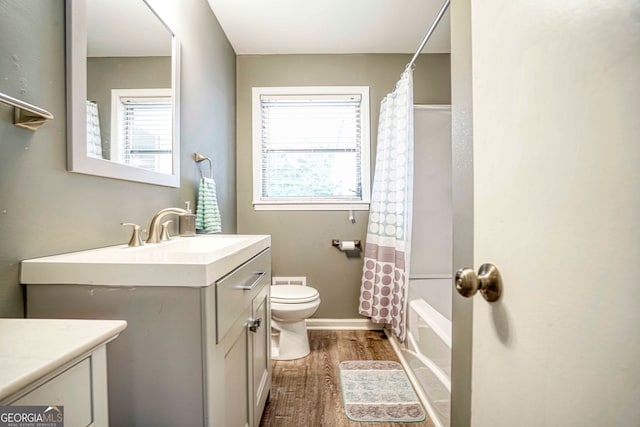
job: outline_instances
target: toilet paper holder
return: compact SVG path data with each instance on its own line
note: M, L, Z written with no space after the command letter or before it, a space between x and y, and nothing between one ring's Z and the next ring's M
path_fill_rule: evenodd
M345 241L341 242L340 240L336 239L332 239L331 244L333 246L339 249L340 250L361 250L361 240ZM345 249L343 248L343 244L347 244L353 242L353 249Z

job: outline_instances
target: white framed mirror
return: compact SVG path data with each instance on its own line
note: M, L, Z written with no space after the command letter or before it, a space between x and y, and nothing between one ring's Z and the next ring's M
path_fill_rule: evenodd
M145 0L66 0L67 86L68 139L67 144L68 171L172 187L180 187L179 152L179 43L174 33Z

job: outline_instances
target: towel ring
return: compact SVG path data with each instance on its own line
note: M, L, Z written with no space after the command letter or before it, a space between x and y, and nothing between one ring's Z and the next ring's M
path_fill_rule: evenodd
M212 160L209 158L198 153L194 153L194 162L199 163L205 160L209 162L210 168L210 173L209 177L213 179L213 171ZM202 171L200 171L201 177L204 177Z

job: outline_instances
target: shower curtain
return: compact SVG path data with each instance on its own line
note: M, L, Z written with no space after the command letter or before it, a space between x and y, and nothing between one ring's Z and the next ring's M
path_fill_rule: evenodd
M101 136L101 131L99 119L98 106L96 102L87 100L86 103L86 117L87 145L87 156L100 159L103 158Z
M386 96L381 103L381 108L378 129L376 162L365 250L362 282L360 295L359 314L370 317L373 322L390 324L393 332L403 342L405 338L407 296L411 239L413 180L413 91L412 70L408 69L403 74L394 91Z

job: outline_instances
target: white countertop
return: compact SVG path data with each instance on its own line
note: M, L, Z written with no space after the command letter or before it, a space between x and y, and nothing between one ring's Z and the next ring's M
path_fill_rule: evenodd
M126 328L127 322L122 320L77 320L55 319L0 319L0 401L66 364L117 337L120 332Z
M270 236L260 235L199 235L192 237L177 237L167 242L136 247L121 245L25 260L21 264L21 283L29 285L44 284L67 284L121 286L133 287L138 286L173 286L204 287L210 285L248 260L271 246Z

